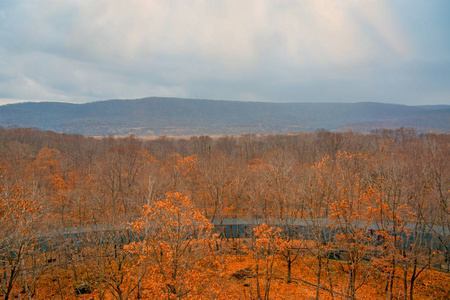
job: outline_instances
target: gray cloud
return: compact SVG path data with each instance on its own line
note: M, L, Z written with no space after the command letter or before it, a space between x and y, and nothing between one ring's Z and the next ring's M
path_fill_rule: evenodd
M311 101L334 102L376 101L414 104L435 103L449 103L450 83L448 68L450 60L450 43L439 40L447 40L442 24L447 18L434 18L446 4L442 2L423 4L409 1L393 5L388 1L265 0L191 1L181 0L159 1L141 0L123 1L101 0L60 1L54 0L20 0L1 2L0 7L0 97L0 104L22 100L44 100L80 102L114 98L136 98L150 96L164 96L263 101ZM426 27L416 36L418 18L428 18ZM420 42L433 42L428 47ZM427 12L420 16L419 11Z

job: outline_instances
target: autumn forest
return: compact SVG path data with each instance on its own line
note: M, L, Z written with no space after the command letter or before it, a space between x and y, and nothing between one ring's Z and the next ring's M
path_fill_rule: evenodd
M312 299L450 299L450 134L420 134L409 128L383 129L364 134L350 132L338 133L321 130L315 132L286 135L198 136L187 138L160 137L152 139L141 139L133 135L125 137L91 137L22 128L0 128L0 296L8 299Z

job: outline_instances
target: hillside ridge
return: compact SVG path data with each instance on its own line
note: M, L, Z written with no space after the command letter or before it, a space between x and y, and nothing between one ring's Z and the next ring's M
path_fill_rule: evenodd
M139 136L184 135L215 135L259 133L266 134L285 133L323 129L335 131L351 130L361 132L382 128L414 127L418 131L450 132L450 105L436 105L412 106L371 102L345 103L320 102L322 103L292 102L275 103L271 102L245 102L226 100L193 99L160 97L150 97L138 99L114 99L78 104L58 102L27 102L0 106L0 127L34 127L45 130L96 136L111 135L127 135L131 133Z

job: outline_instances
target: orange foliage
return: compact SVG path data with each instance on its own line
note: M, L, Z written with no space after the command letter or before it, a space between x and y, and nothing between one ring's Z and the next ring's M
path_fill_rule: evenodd
M144 281L147 286L145 293L149 296L156 298L165 297L169 299L189 298L194 299L208 293L212 295L216 292L211 287L213 278L218 266L214 255L214 248L216 244L216 237L213 233L213 227L205 217L191 204L190 200L179 193L168 193L165 200L156 202L152 206L144 205L143 217L132 225L134 230L145 238L142 242L136 242L126 246L127 250L139 256L140 263L148 270L147 277Z

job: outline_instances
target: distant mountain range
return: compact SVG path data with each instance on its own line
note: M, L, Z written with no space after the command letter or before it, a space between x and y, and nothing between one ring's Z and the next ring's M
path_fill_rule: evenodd
M127 135L131 133L140 136L216 135L258 133L287 133L325 129L333 131L344 131L351 130L361 132L382 128L414 127L418 131L450 132L450 105L407 106L403 105L375 103L280 103L248 102L150 97L133 100L111 100L80 104L74 104L54 102L22 103L0 106L0 127L34 127L44 130L95 136L114 135Z

